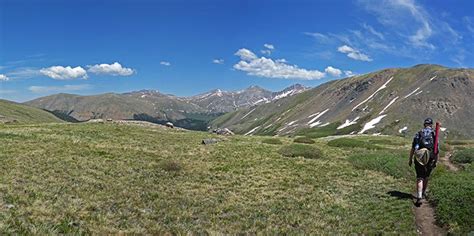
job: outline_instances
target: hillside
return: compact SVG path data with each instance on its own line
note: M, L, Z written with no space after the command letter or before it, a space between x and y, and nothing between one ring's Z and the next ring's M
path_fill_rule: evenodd
M312 144L302 144L284 137L271 138L259 136L231 136L216 144L202 145L201 140L205 138L223 138L210 133L169 129L159 126L140 126L108 123L102 124L83 123L79 124L5 126L0 131L0 178L6 184L0 184L0 234L10 235L105 234L244 234L392 234L413 235L417 232L411 197L415 172L406 164L406 152L409 141L399 137L379 137L369 136L335 140L314 139ZM465 234L473 230L473 219L471 210L473 206L473 169L466 166L466 171L448 172L441 162L434 174L429 197L439 202L438 220L455 234ZM366 144L354 147L348 145L356 141Z
M472 122L474 114L474 69L452 69L434 65L419 65L409 68L402 68L388 69L363 75L329 82L297 95L241 110L223 115L212 122L212 127L227 127L241 134L292 135L300 133L315 133L338 134L361 133L375 133L405 135L410 136L419 129L424 118L429 117L442 122L445 136L456 137L474 137L474 126Z
M5 100L0 100L0 124L5 123L40 123L59 122L63 122L59 118L48 112L37 108L31 107L25 105L12 102Z
M214 90L204 94L188 97L179 97L172 95L161 93L155 90L144 90L120 94L111 93L89 96L83 96L68 94L58 94L39 98L25 103L26 104L76 119L80 121L100 118L144 120L159 123L165 123L171 120L175 125L189 129L206 130L208 122L223 113L235 110L297 94L307 89L300 85L295 85L278 92L272 92L256 86L253 86L241 91L229 92L218 90Z

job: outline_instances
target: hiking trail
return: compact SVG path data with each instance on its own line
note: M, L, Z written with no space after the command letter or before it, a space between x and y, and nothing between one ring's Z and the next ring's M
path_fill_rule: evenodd
M443 157L440 157L440 161L449 169L447 170L454 171L458 171L459 169L459 167L458 167L452 163L450 159L452 155L452 151L448 151Z
M436 225L436 222L434 209L429 202L424 199L423 198L421 206L414 206L415 218L416 223L417 231L420 235L445 235L448 233L444 229ZM450 161L450 157L452 156L452 152L447 152L444 156L440 158L440 162L444 164L450 171L457 171L460 169Z

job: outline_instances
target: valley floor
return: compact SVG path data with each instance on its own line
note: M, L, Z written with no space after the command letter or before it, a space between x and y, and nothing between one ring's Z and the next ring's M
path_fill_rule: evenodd
M168 129L115 124L50 124L37 125L0 126L0 234L113 233L121 232L136 233L194 232L199 233L254 233L258 232L299 234L304 233L392 233L413 235L417 233L411 200L403 197L412 194L414 180L410 178L408 168L391 173L391 167L399 165L386 160L384 166L363 158L382 154L376 150L382 148L388 154L403 151L407 165L408 142L398 137L394 143L380 141L377 149L353 149L329 144L327 140L315 139L315 144L298 144L321 149L321 155L308 159L301 157L286 157L280 154L280 148L294 145L292 139L278 138L282 143L271 141L269 137L241 136L220 137L204 132L190 132ZM202 139L211 137L226 139L213 145L201 145ZM458 223L453 230L469 231ZM377 170L386 166L389 170Z

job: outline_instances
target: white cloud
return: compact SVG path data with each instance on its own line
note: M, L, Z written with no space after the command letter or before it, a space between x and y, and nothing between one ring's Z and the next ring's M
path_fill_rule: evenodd
M81 85L74 85L54 86L31 86L28 88L31 92L36 93L52 93L67 92L84 90L92 88L92 86L88 84L83 84Z
M215 64L223 64L224 62L224 60L222 59L214 59L212 62Z
M345 76L349 77L353 76L357 75L356 74L349 70L345 70L344 72Z
M234 55L238 56L242 59L241 60L249 61L257 59L257 57L254 53L247 49L243 48L241 49L239 49Z
M6 81L10 80L10 78L3 74L0 74L0 81Z
M379 22L385 26L394 29L408 40L407 43L415 47L421 47L431 49L435 49L435 46L428 41L433 34L433 24L428 13L426 11L422 6L416 4L414 0L359 0L366 8L368 10L372 12L376 15Z
M325 70L326 73L330 75L335 77L339 77L342 73L343 72L339 69L335 68L331 66L328 66Z
M261 53L267 55L271 55L272 51L270 50L260 50Z
M65 67L61 66L51 66L53 67L44 68L40 70L40 73L51 78L58 80L82 79L86 79L88 78L86 70L79 66L73 68L69 66Z
M263 54L267 55L271 55L271 54L275 48L274 45L270 44L264 44L265 49L261 50L260 52Z
M367 31L376 36L380 39L383 40L385 40L385 38L383 34L383 33L377 31L371 26L367 24L363 24L363 26Z
M471 34L474 34L474 19L470 17L466 16L464 17L463 18L463 22L468 30Z
M160 65L166 66L170 66L172 64L170 62L166 61L162 61L161 60Z
M294 79L311 80L320 79L325 77L325 73L321 72L317 70L308 70L297 67L299 66L286 64L286 61L281 60L272 60L272 59L263 57L259 58L252 52L248 49L242 48L237 51L235 55L239 56L241 60L236 64L233 67L238 70L242 71L247 72L247 74L261 77L272 78Z
M96 74L106 74L114 76L128 76L133 74L134 70L130 68L121 67L123 66L117 62L112 63L114 64L98 64L91 66L87 66L89 67L88 72L90 72Z
M316 32L304 32L304 34L310 36L314 38L320 42L323 43L327 43L331 41L330 37L329 37L326 35Z
M270 44L264 44L264 47L270 50L274 50L274 45Z
M362 53L357 49L345 45L338 47L338 51L342 53L347 54L348 57L354 59L354 60L367 61L372 61L372 59L367 55L363 53Z

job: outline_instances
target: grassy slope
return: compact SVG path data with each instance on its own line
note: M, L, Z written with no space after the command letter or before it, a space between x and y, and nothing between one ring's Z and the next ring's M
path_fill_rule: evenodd
M267 144L268 137L233 136L222 142L207 146L200 145L201 139L214 135L202 132L184 132L107 124L59 124L50 125L0 126L0 233L65 233L70 232L99 233L120 231L142 233L185 232L183 231L233 233L237 232L302 233L360 233L395 232L399 234L415 234L414 218L411 209L411 201L403 201L389 195L390 190L411 193L413 183L401 177L407 172L398 172L399 176L386 171L398 166L397 162L388 163L386 168L365 168L365 164L358 164L346 156L356 152L366 152L362 149L344 148L340 141L337 147L327 146L326 141L317 140L315 144L298 144L300 148L306 145L322 150L322 157L311 159L284 157L279 154L280 148L293 144L292 139L278 138L284 144ZM376 144L391 154L405 142L399 138L393 143L380 136ZM380 163L371 166L380 167Z
M59 118L48 112L35 108L20 104L4 100L0 100L0 115L3 116L0 120L11 121L15 120L20 123L40 123L59 122L63 122Z

